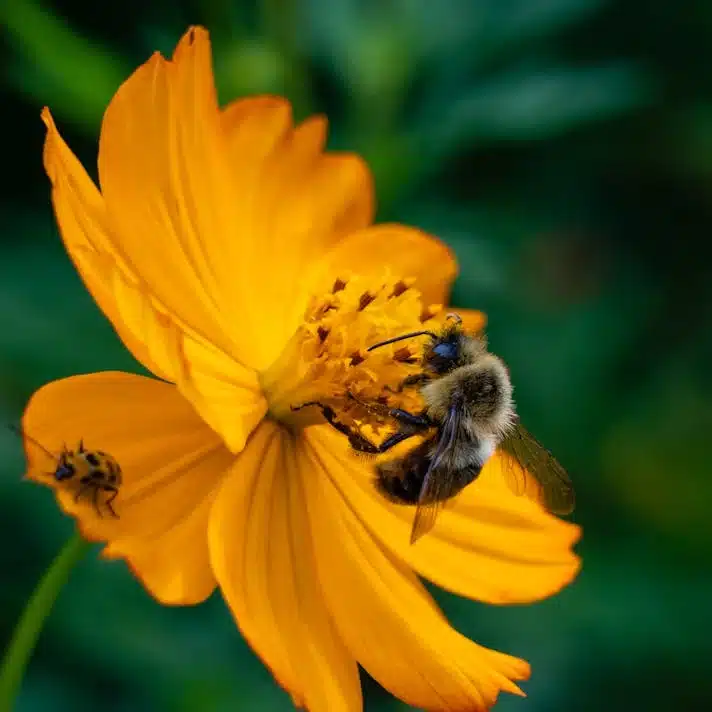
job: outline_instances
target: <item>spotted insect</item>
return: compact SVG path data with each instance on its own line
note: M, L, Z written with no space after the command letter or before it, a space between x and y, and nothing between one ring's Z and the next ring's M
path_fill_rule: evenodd
M103 451L86 449L81 439L75 451L64 446L58 457L35 439L18 429L11 427L22 437L36 446L56 462L54 471L46 473L63 486L74 489L74 499L76 503L83 497L91 501L98 516L103 516L102 506L115 518L119 518L113 505L122 483L122 474L120 465L114 457Z

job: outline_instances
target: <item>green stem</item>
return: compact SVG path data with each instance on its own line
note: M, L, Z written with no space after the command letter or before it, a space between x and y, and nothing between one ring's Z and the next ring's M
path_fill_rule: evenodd
M43 625L51 610L60 591L68 579L70 572L86 552L90 545L76 532L65 545L43 576L23 612L7 648L0 669L0 712L10 712L21 683L24 671L31 656Z

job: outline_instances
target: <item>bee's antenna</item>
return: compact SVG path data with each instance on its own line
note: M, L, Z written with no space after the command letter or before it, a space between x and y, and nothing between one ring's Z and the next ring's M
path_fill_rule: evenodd
M25 439L25 438L34 444L42 450L47 455L54 460L57 460L56 456L35 439L24 432L17 426L12 424L8 424L7 427L12 431L19 435L21 438Z
M438 339L438 335L430 331L425 330L421 331L413 332L389 339L375 344L366 349L369 352L386 345L388 345L403 340L420 336L429 336L434 339Z

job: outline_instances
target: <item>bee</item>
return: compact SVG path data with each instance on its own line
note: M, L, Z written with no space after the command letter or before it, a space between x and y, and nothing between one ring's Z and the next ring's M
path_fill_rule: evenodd
M57 463L54 471L46 473L65 486L71 486L75 491L74 499L76 503L83 497L91 501L98 516L103 517L100 505L100 493L105 494L102 500L104 508L115 518L119 518L112 504L118 495L122 480L121 467L114 457L105 452L97 450L87 450L81 439L75 451L63 446L62 451L56 456L35 439L12 426L13 430L40 449Z
M399 428L378 446L358 432L340 422L332 408L315 402L304 405L319 405L327 422L348 437L351 447L358 452L373 454L385 453L397 444L416 435L424 435L424 441L402 457L376 464L376 486L386 498L396 503L417 506L411 536L411 544L432 529L442 505L477 479L485 464L498 449L509 455L503 466L504 476L511 490L519 496L526 492L529 476L533 477L546 507L555 514L568 514L574 510L575 495L570 479L561 465L519 422L512 397L513 389L508 370L501 359L488 351L484 335L465 333L460 316L451 314L440 332L416 331L373 344L368 352L402 340L425 336L430 338L420 363L421 371L406 378L398 389L418 387L426 407L421 413L413 413L359 400L352 394L347 395L366 408L390 416Z

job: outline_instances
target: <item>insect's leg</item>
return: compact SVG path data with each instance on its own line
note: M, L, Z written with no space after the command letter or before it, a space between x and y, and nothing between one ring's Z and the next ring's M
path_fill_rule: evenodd
M82 486L78 488L78 489L74 497L74 502L78 502L82 495L88 490L89 486L86 484L82 484Z
M398 431L384 440L378 448L379 454L386 452L401 442L415 435L415 433L410 431Z
M418 414L413 414L401 409L393 409L379 403L367 403L354 396L351 392L347 392L347 397L372 412L390 417L407 426L419 430L427 429L433 427L433 424L427 416L425 412Z
M93 488L92 499L92 503L97 514L101 518L103 518L99 505L98 496L99 490L99 486L94 485Z
M433 423L425 412L414 414L401 409L392 409L388 412L390 416L402 424L418 430L428 429L433 427Z
M347 436L349 443L354 450L369 454L378 454L379 450L377 446L355 430L337 420L335 411L331 407L318 402L309 402L296 407L292 406L292 410L298 410L307 406L316 406L320 408L325 419L331 426L341 433Z
M117 496L119 492L118 488L110 485L104 485L103 489L106 491L111 492L111 495L106 499L105 504L107 508L114 518L120 518L116 512L113 507L112 503Z
M335 412L332 408L317 401L311 401L298 406L292 406L291 410L296 411L309 406L314 406L319 408L327 422L338 431L348 436L352 435L352 430L346 425L337 420Z
M323 407L321 403L317 401L309 401L297 406L292 405L290 407L292 411L297 411L307 407L317 406L318 407Z
M388 406L378 402L366 402L359 398L349 391L347 391L346 395L348 399L353 401L369 412L383 416L389 416L391 410Z
M347 434L351 447L357 451L369 454L381 454L386 452L399 443L413 436L417 433L411 428L399 431L389 436L380 445L376 445L359 433L349 428L341 423L329 421L335 427L342 433ZM327 413L324 414L328 420Z

